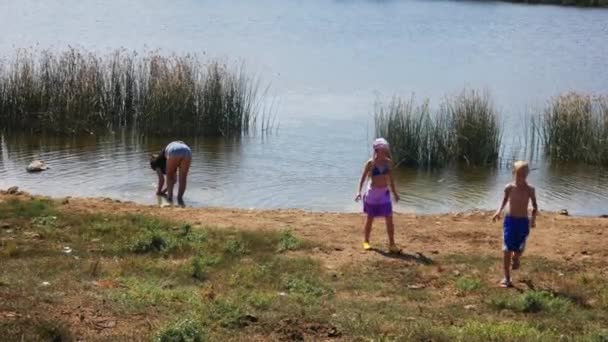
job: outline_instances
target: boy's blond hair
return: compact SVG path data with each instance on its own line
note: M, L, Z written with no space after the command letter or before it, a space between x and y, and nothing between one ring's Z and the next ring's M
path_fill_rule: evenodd
M519 160L517 161L515 161L513 165L513 173L516 174L519 170L524 169L526 170L526 175L529 171L529 166L527 161Z

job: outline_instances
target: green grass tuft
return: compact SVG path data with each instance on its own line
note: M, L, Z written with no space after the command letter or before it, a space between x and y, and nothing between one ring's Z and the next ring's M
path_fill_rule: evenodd
M462 293L466 293L473 292L482 288L483 284L482 284L481 280L467 277L461 277L456 280L455 285L458 290Z
M139 253L163 253L171 251L175 247L175 243L172 237L168 233L158 230L152 230L141 233L139 236L138 235L132 243L130 248L132 252Z
M531 291L523 294L520 300L520 310L525 313L535 313L543 311L558 313L565 313L569 309L571 302L567 299L555 296L555 295L545 291Z
M289 231L287 230L286 230L282 232L281 233L278 243L278 249L277 247L278 252L292 251L300 248L302 244L302 242Z
M154 339L155 342L202 342L206 340L204 330L199 322L191 319L184 319L173 323L161 329L156 335Z

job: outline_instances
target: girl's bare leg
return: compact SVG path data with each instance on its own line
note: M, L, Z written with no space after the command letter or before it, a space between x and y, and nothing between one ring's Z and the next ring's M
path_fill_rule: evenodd
M365 243L369 243L370 239L371 231L374 219L373 217L368 215L366 218L364 225L364 241Z
M389 242L390 246L395 246L394 235L394 227L393 216L391 215L386 217L386 225Z
M183 196L185 192L187 184L187 178L189 170L191 163L191 158L182 158L180 163L179 170L179 177L178 200L179 204L183 204Z
M166 170L167 182L167 198L169 201L173 201L173 190L176 180L176 175L178 166L180 165L181 159L180 157L168 157L167 160Z

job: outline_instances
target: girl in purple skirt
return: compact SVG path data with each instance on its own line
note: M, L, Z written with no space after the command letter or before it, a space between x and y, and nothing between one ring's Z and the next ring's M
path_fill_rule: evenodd
M373 158L366 162L364 168L359 184L358 191L355 200L358 201L363 199L363 210L367 217L364 226L364 238L363 247L366 251L371 249L369 241L374 218L381 217L385 217L389 243L389 251L392 253L399 253L400 249L396 246L394 239L394 228L391 198L391 190L395 198L395 201L399 201L399 196L396 191L394 181L391 173L392 165L392 160L390 159L389 144L384 138L378 138L373 143L373 147L374 153ZM368 187L363 196L361 192L365 182L369 179Z

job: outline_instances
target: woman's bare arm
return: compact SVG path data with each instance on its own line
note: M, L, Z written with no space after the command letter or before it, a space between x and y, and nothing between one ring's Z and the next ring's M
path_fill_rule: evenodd
M163 189L165 181L165 178L160 169L158 171L157 169L158 180L157 195L163 195L166 190Z

